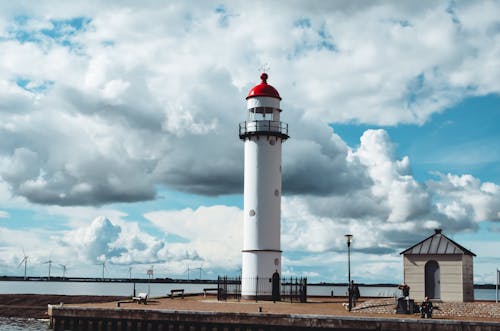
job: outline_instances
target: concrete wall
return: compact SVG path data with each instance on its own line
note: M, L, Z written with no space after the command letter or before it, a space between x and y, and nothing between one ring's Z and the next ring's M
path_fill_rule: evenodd
M425 264L432 259L438 262L440 271L440 299L443 301L460 302L473 300L472 263L472 257L458 254L450 255L418 255L406 254L404 257L404 281L411 287L410 297L420 302L425 296Z
M478 322L426 319L405 319L344 316L302 315L290 314L238 313L186 311L152 310L132 309L107 309L49 306L48 311L52 329L57 331L62 330L93 330L110 331L121 330L126 331L173 330L252 331L273 330L271 331L348 330L423 331L492 331L499 330L500 323L490 322Z

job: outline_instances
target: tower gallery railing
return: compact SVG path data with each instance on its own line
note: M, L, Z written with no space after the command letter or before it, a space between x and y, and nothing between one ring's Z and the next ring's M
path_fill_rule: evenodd
M267 135L277 136L287 140L288 136L288 124L280 121L264 120L257 120L253 121L246 121L239 124L239 135L241 140L249 136L254 135L262 134Z

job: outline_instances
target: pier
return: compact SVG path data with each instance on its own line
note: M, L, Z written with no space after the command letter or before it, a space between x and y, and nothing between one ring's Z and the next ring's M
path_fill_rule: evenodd
M362 310L350 313L343 308L340 298L329 302L320 301L305 303L280 303L247 301L237 302L219 302L212 298L208 299L201 296L182 299L157 298L152 300L147 306L131 303L122 304L118 308L115 302L102 304L64 305L49 305L48 313L52 330L75 330L128 331L134 330L155 331L173 330L178 331L224 331L333 330L345 331L350 330L375 330L388 331L405 330L480 331L495 331L500 329L500 318L479 320L448 317L442 317L434 319L421 319L414 315L390 315L375 314Z

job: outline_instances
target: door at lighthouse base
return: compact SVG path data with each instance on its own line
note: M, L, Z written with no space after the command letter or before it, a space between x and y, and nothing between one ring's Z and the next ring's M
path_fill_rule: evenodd
M280 276L277 270L276 270L274 274L272 276L272 300L275 301L279 301L281 300L280 295Z

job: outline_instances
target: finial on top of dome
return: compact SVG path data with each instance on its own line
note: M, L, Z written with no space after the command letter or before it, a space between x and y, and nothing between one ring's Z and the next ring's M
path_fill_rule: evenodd
M263 72L260 77L262 81L262 83L263 83L267 84L268 74L264 72Z

